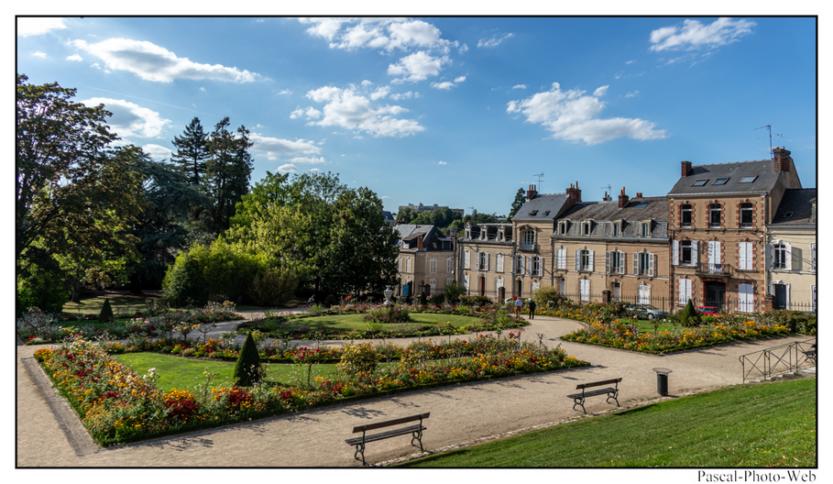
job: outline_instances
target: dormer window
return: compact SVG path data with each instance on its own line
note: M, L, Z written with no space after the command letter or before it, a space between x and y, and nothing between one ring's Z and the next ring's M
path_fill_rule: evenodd
M612 236L616 237L621 236L622 232L622 221L620 220L612 222Z
M739 183L753 183L757 178L757 176L744 176L740 178Z
M480 240L487 240L488 233L487 235L488 229L489 228L484 226L481 230L480 235Z
M702 180L697 180L691 185L694 187L701 187L706 186L709 180L710 179L700 179Z
M592 222L590 221L583 221L581 225L581 235L585 236L589 236L591 232L592 226Z
M641 235L643 238L647 238L651 236L651 230L652 222L650 221L645 221L647 222L642 222L641 225L640 229L641 231Z
M717 177L713 183L713 185L726 185L728 182L730 178L728 177L719 177L718 179Z
M536 216L538 214L538 210L536 208L535 210L531 210L529 213L530 216Z
M559 221L558 226L558 231L559 235L566 235L568 231L569 227L569 221L563 220L565 221Z
M472 234L471 232L471 228L470 226L466 226L465 231L465 238L467 239L471 239Z

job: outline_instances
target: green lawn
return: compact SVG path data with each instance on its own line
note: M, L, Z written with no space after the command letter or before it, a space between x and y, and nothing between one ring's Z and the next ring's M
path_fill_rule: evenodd
M320 333L328 337L351 337L351 333L366 331L375 328L392 336L416 336L421 329L450 325L456 328L463 326L476 326L481 324L481 319L477 317L447 314L429 313L409 313L412 321L403 323L375 323L366 321L361 313L353 314L328 315L294 318L285 321L267 320L253 322L248 325L250 329L259 329L266 332L289 333L296 335L310 335L314 333Z
M635 324L640 332L654 332L654 326L655 322L650 320L622 320L624 321ZM658 329L661 331L666 330L673 331L674 329L681 328L681 325L677 322L669 320L670 321L657 321L658 325Z
M165 391L175 388L194 390L197 386L207 382L203 373L206 370L214 374L211 384L215 386L230 386L233 382L233 374L234 362L216 361L182 357L149 352L140 352L115 355L113 357L132 368L141 375L146 373L151 368L155 368L159 377L158 386ZM306 383L306 365L288 364L265 364L266 380L289 384ZM312 366L312 376L320 375L331 376L337 372L336 364L317 364Z
M412 466L425 467L816 467L816 379L808 378L781 382L738 386L709 393L676 399L621 413L592 418L411 462Z
M63 309L63 313L68 316L97 315L100 311L105 299L109 299L113 311L116 316L122 314L131 315L138 311L146 309L148 299L154 299L154 296L141 296L129 294L109 294L106 296L100 296L82 299L78 303L70 301L64 304Z

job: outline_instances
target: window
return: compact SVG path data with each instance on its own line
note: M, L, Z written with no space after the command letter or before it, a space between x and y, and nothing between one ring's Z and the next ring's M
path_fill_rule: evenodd
M691 265L695 263L696 259L694 252L694 241L679 241L679 263L686 265Z
M437 271L437 262L436 257L431 257L429 260L429 272L432 273L436 273Z
M469 276L468 274L464 275L463 284L465 290L468 291L470 283Z
M569 222L567 221L560 221L558 224L558 233L561 235L566 235L568 231L569 227Z
M689 300L692 299L692 282L690 279L680 278L678 281L678 305L686 305Z
M738 269L740 270L749 271L753 270L753 242L738 242Z
M722 245L720 241L712 240L708 242L707 248L708 264L707 268L710 273L723 273L722 260Z
M488 270L488 256L487 254L483 252L479 252L478 257L478 270L483 271Z
M646 252L638 252L634 261L634 274L639 275L643 275L654 276L654 254Z
M613 251L608 253L608 274L625 274L625 256L624 252L618 251Z
M450 274L454 272L453 263L453 257L447 257L446 264L446 271L449 275Z
M532 259L531 275L539 276L543 275L543 259L538 256L533 256Z
M612 236L617 237L621 235L621 221L615 221L617 222L612 222Z
M590 302L590 280L586 279L580 279L580 298L581 302Z
M405 272L411 272L411 259L410 257L406 257L405 260Z
M719 203L714 203L709 205L709 226L713 228L721 227L722 223L722 207Z
M557 269L563 270L567 270L567 252L565 247L561 246L557 252L557 258L556 263Z
M518 274L523 274L524 272L524 256L520 255L517 255L515 261L515 273Z
M531 284L531 290L534 292L540 289L540 280L539 280L535 279L537 280L533 280Z
M757 178L757 176L744 176L740 178L739 183L753 183Z
M487 240L488 238L488 227L484 226L482 226L480 232L480 240Z
M754 208L752 203L742 203L740 206L740 227L744 228L753 227L753 220Z
M738 309L740 312L749 313L754 312L754 285L750 283L740 283L738 286Z
M590 235L591 230L592 226L590 221L583 221L581 225L581 235L586 236Z
M817 289L815 285L812 285L811 288L812 307L812 311L816 313L817 307Z
M789 270L790 255L790 251L788 245L782 242L780 242L773 245L773 259L772 268L776 270Z
M706 186L709 180L707 179L700 179L702 180L697 180L691 185L694 187L701 187Z
M693 218L693 213L691 204L682 204L680 210L680 223L681 227L691 227Z
M499 274L504 272L504 255L502 254L497 254L496 257L496 270Z
M651 290L650 285L646 284L640 284L638 288L638 304L642 304L647 305L651 303Z
M523 232L523 245L528 248L534 246L535 242L535 231L531 229L528 229Z
M730 178L728 177L719 177L721 178L716 178L714 182L713 181L713 185L726 185Z
M464 269L470 269L470 262L471 256L470 252L467 248L464 252L463 257L463 265Z
M586 249L582 249L577 251L576 260L576 270L580 272L593 272L593 251Z
M434 294L436 293L437 285L437 280L435 279L430 279L429 283L430 291L429 289L429 294Z
M645 222L641 223L641 237L646 238L650 237L651 233L651 222Z

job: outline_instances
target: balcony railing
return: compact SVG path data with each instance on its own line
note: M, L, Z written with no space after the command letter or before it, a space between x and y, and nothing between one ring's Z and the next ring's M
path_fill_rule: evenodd
M727 264L715 263L710 263L698 263L695 267L695 271L699 274L705 275L720 276L729 276L731 273L730 266Z
M536 243L529 244L527 243L520 243L519 246L519 250L523 251L536 252L537 252L538 248L538 244Z

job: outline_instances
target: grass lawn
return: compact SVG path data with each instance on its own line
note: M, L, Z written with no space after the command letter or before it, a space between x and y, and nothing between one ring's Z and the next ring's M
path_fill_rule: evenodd
M654 321L648 320L626 320L627 322L636 324L637 329L641 332L654 332ZM658 321L658 328L660 331L667 330L672 331L678 328L683 328L678 322L672 321Z
M807 378L780 382L738 386L704 394L680 398L625 412L592 418L415 461L408 465L419 467L755 467L812 467L816 465L816 378Z
M357 313L353 314L327 315L296 318L291 318L285 321L265 320L253 323L251 327L267 332L302 334L310 335L317 332L321 333L329 337L350 337L354 333L370 330L375 328L393 336L407 336L414 335L423 329L450 325L456 328L464 326L477 326L481 324L481 319L477 317L447 314L429 313L410 313L412 321L403 323L375 323L364 320L364 314Z
M182 357L149 352L139 352L116 355L113 357L132 368L141 375L146 373L151 368L155 368L159 377L158 386L165 391L175 388L194 390L199 385L204 384L206 380L203 374L205 370L215 374L211 383L215 386L231 386L233 382L233 374L234 362L216 361ZM288 384L306 382L306 365L290 364L264 364L267 380ZM315 364L312 368L312 376L320 375L331 376L337 372L336 364Z
M78 303L70 301L64 304L63 308L63 312L67 317L87 315L98 315L104 303L105 298L109 300L114 313L118 317L120 314L131 315L138 311L146 309L148 299L154 299L154 296L145 295L141 296L124 293L119 294L111 294L82 299Z

